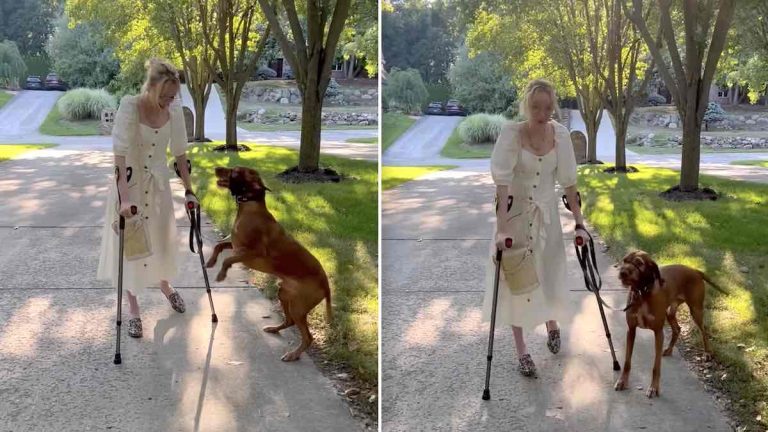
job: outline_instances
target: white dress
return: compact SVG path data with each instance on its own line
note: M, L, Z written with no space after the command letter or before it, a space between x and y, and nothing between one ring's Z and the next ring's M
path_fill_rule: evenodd
M520 129L523 124L509 122L505 124L494 147L491 159L491 172L495 185L507 185L516 203L526 203L522 214L512 219L511 234L517 246L527 245L532 250L540 287L527 294L513 295L505 285L503 270L500 275L496 320L496 325L511 325L532 329L548 320L565 320L568 309L565 304L569 285L567 280L566 261L562 228L558 207L562 194L556 188L556 182L564 189L576 185L577 167L572 142L567 128L553 121L556 146L547 154L541 157L520 147ZM491 240L489 251L486 261L485 291L483 309L483 321L490 321L493 297L495 269L495 240ZM495 239L495 227L491 239Z
M123 289L138 295L148 286L157 285L160 280L171 280L177 273L177 259L179 245L170 184L173 169L169 166L166 152L169 144L173 157L186 154L187 141L186 128L181 105L175 102L170 109L170 120L158 130L139 123L138 96L127 96L122 99L116 115L112 134L114 155L126 156L126 167L132 167L132 176L128 183L130 199L139 208L136 217L142 217L149 233L152 255L136 260L123 260ZM97 279L108 281L116 288L118 280L118 236L112 228L112 223L117 217L117 191L114 174L109 179L109 194L107 200L100 250L100 259L97 271Z

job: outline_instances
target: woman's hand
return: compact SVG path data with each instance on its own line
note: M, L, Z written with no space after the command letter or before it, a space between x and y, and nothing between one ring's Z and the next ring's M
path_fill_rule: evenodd
M502 232L497 232L495 242L497 250L505 250L511 248L513 244L513 241L511 236L507 234Z
M125 201L121 203L120 208L119 214L124 217L126 218L130 218L136 214L136 205L133 203L129 201Z
M576 224L575 231L574 242L577 246L581 246L585 244L589 238L589 235L584 226L580 224Z

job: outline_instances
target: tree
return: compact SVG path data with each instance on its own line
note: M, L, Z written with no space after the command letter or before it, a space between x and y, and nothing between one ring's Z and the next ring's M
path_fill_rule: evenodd
M703 117L707 106L709 89L714 77L719 59L725 45L735 6L734 0L709 0L705 1L685 0L682 4L682 12L684 23L684 63L679 48L672 17L672 0L657 0L660 31L660 37L654 38L649 29L649 18L643 15L643 0L632 0L631 7L622 2L626 13L630 19L637 27L646 43L662 77L673 98L683 125L683 151L679 189L683 192L694 192L698 190L699 184L700 152L700 136ZM666 62L659 46L663 41L671 60Z
M58 8L57 2L44 0L26 0L22 1L10 0L0 0L0 40L8 39L15 42L21 54L25 56L35 56L43 53L46 41L52 33L54 28L53 22Z
M428 93L423 81L418 70L414 69L410 69L403 71L397 69L393 69L384 88L384 96L391 107L401 110L407 114L420 112L422 107L426 102L428 97Z
M203 38L201 17L197 6L193 0L158 0L150 4L150 16L160 29L167 29L167 38L172 41L184 67L185 81L193 101L195 116L194 141L201 142L206 140L205 133L205 114L208 101L213 85L213 75L206 64L214 62L212 50Z
M256 69L259 59L265 48L270 32L270 25L261 25L259 9L253 0L196 0L202 25L202 32L206 44L213 54L216 63L204 57L205 65L223 90L226 103L226 148L237 152L237 112L242 91L246 83ZM258 45L253 51L253 45L256 41Z
M26 66L15 42L6 40L0 43L0 87L18 88L19 84L19 80L26 71Z
M366 0L358 0L352 4L349 17L339 43L341 47L340 54L344 58L343 71L348 79L354 78L364 67L371 77L378 71L378 43L379 37L378 14L378 5L376 1Z
M302 98L302 114L301 139L298 168L300 172L311 172L319 169L323 101L331 78L331 71L340 37L350 10L350 0L308 0L305 5L306 9L304 16L306 31L302 28L298 11L293 0L282 0L282 14L275 0L258 0L262 10L272 28L286 58L294 69L297 85ZM281 15L288 21L291 36L279 25Z
M119 65L112 48L108 46L97 23L78 23L70 28L68 16L64 15L57 20L55 32L47 44L46 48L54 67L61 79L72 87L104 88L119 74Z
M768 94L768 3L761 0L742 0L737 2L731 31L732 35L728 40L728 44L722 55L715 78L715 82L727 85L731 90L731 102L735 104L741 103L742 99L746 97L750 103L756 103L760 97ZM764 101L768 105L768 96Z
M455 64L450 68L449 77L453 96L472 112L502 113L513 104L516 98L516 91L510 76L503 71L499 56L491 52L481 52L470 58L467 47L463 46L458 49Z

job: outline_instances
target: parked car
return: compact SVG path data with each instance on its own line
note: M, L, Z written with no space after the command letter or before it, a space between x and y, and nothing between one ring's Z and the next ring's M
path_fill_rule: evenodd
M431 115L443 115L445 114L442 103L438 102L432 102L430 103L429 103L425 111L426 114Z
M44 84L40 77L41 76L32 75L28 76L25 82L24 88L28 90L44 90L45 88Z
M445 105L445 114L453 116L466 116L467 114L466 110L463 108L457 100L448 100Z
M51 72L46 76L45 83L45 88L49 90L56 90L67 91L67 85L62 81L60 79L56 73Z

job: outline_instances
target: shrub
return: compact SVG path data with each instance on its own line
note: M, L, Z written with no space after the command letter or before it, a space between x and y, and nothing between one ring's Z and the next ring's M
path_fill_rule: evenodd
M657 93L648 96L648 104L654 106L666 104L666 98L663 96Z
M516 101L516 91L512 83L511 77L503 71L501 59L495 54L488 52L482 52L470 58L466 47L461 47L457 52L457 58L449 73L449 78L453 91L453 96L461 102L463 106L471 112L502 113Z
M704 116L703 121L707 123L721 121L725 119L726 113L719 103L715 102L709 102L706 110Z
M71 121L93 119L100 119L101 111L107 108L116 108L116 98L104 90L100 89L79 88L74 90L69 91L58 100L58 108L63 118Z
M486 114L482 113L469 116L459 125L459 134L463 141L470 144L493 143L497 140L503 125L506 120L504 116L500 115Z
M266 80L272 78L277 78L277 72L270 68L265 66L261 66L256 70L255 75L256 80Z
M413 113L420 112L428 97L428 92L424 83L418 70L414 69L410 69L403 71L393 68L384 90L385 97L389 104L389 107L408 113Z

